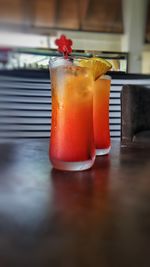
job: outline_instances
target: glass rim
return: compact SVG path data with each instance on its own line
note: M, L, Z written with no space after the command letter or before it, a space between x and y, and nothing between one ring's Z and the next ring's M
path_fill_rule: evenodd
M86 60L90 59L88 57L80 56L74 56L70 55L66 58L63 57L63 55L61 56L54 56L50 57L49 62L49 67L56 67L61 64L58 64L58 62L63 64L62 65L66 62L72 63L73 65L74 61L75 61L83 59L88 59Z
M106 74L104 74L98 79L107 80L111 80L112 79L110 75Z
M58 66L59 65L58 62L60 63L63 62L61 63L69 62L71 59L71 57L66 58L66 59L62 56L52 56L51 58L50 56L49 63L49 67L55 67L55 65Z

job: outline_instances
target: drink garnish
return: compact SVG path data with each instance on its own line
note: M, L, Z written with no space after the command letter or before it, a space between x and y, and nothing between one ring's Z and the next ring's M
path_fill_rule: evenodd
M107 72L108 70L112 68L112 66L107 60L100 58L92 57L94 58L81 59L79 62L79 66L84 67L86 67L90 69L92 73L94 80L96 80L101 76Z
M58 51L61 53L63 53L64 57L64 58L68 58L68 56L72 51L72 47L71 47L73 43L71 39L67 39L65 35L61 35L59 39L56 39L55 43L58 47Z

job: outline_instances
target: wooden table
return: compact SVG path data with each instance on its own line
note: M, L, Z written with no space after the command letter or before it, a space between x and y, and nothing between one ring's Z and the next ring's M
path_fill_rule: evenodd
M123 267L125 266L130 267L150 267L150 149L144 149L137 146L128 148L124 147L120 148L119 142L113 142L112 146L111 155L97 158L94 167L90 170L82 172L62 172L54 170L49 163L48 156L48 140L26 140L3 144L0 145L0 267L14 266L21 267L40 267Z

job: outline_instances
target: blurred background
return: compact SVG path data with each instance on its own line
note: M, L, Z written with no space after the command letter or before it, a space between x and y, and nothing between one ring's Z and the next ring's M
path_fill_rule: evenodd
M48 56L56 53L56 49L54 40L63 33L73 40L73 52L77 54L81 53L87 56L95 55L103 57L108 59L112 62L114 70L132 73L137 73L150 74L150 0L59 0L0 0L0 69L7 69L21 68L32 69L47 68L48 64Z
M144 85L150 88L150 55L150 0L0 0L0 140L10 138L49 138L51 129L52 100L51 95L51 87L48 67L48 63L50 56L59 55L56 49L55 41L62 33L73 40L73 54L89 57L94 55L105 58L111 62L113 67L110 73L112 79L111 86L109 109L110 131L112 139L120 139L121 133L121 104L120 97L123 85L128 84L135 84Z

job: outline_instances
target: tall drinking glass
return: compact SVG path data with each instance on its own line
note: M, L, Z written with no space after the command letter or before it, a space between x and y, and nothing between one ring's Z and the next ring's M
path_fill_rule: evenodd
M103 75L98 79L94 82L94 98L93 109L94 129L94 136L96 151L96 155L104 155L109 153L111 146L110 136L109 121L109 103L110 91L111 77L107 75Z
M66 59L62 58L52 58L50 61L50 71L52 90L52 123L50 145L50 159L54 168L62 170L68 170L72 171L77 170L84 170L89 168L93 165L95 157L95 151L93 127L93 118L92 114L93 110L93 93L92 89L93 85L93 81L90 70L87 68L78 66L77 60L70 58Z

